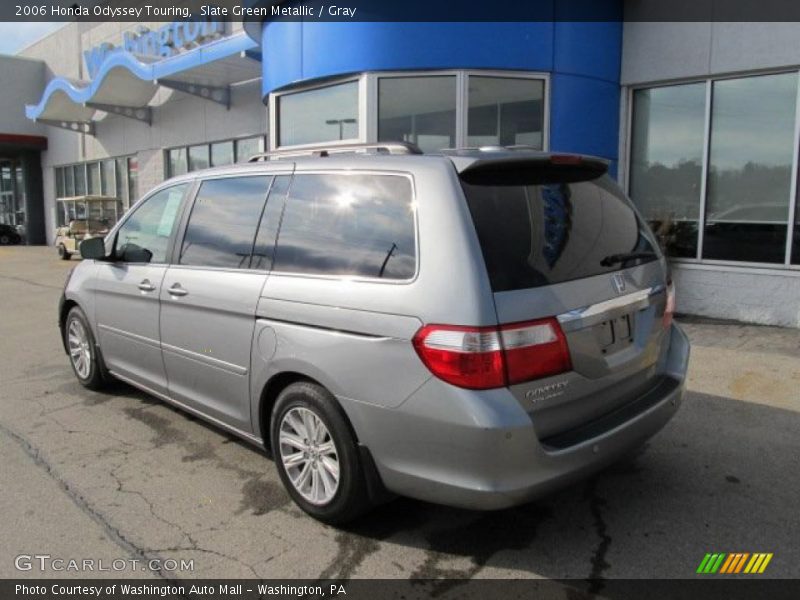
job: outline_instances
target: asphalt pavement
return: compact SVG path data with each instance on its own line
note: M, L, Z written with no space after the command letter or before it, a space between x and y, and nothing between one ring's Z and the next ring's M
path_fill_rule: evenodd
M683 323L693 343L688 392L679 414L637 454L586 481L529 505L500 512L476 513L399 498L342 530L315 522L290 503L270 459L263 452L123 384L101 394L83 389L74 378L58 337L56 306L68 269L78 262L60 262L52 248L0 247L0 515L0 577L98 576L364 578L472 578L541 577L554 579L692 577L706 552L769 552L775 555L762 577L800 577L800 511L800 331L689 319ZM94 560L95 570L53 571L52 559ZM121 570L96 571L115 562Z

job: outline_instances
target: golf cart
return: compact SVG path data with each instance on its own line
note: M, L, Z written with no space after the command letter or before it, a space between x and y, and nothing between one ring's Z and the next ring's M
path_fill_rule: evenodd
M81 242L92 237L104 237L116 222L119 215L118 200L114 197L91 195L80 196L57 199L58 220L59 226L56 230L55 244L60 258L64 260L69 260L73 254L77 253Z

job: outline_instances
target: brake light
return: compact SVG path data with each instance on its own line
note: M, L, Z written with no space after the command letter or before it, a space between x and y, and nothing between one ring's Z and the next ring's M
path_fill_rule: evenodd
M674 317L676 299L675 298L675 288L673 282L670 280L667 285L666 293L667 295L665 308L662 320L663 328L668 329L672 324Z
M551 155L550 160L551 164L574 165L578 165L582 163L582 157L579 155L572 155L567 154L563 155Z
M444 325L428 325L419 330L413 340L413 344L422 361L434 375L447 382L460 387L472 389L492 389L557 374L569 370L571 366L567 342L557 321L551 318L541 320L494 327L468 327Z

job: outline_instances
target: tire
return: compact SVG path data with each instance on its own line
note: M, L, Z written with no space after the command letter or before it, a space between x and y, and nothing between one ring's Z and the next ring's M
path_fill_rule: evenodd
M64 330L64 341L73 371L81 385L92 390L99 390L105 387L109 379L109 375L102 358L100 350L97 346L90 326L83 312L79 307L75 306L70 310L66 319Z
M71 253L67 252L66 247L60 244L57 249L59 257L63 260L70 260L71 258Z
M289 494L299 507L314 518L329 524L340 524L353 520L369 508L368 492L358 447L344 414L333 396L321 386L310 382L297 382L286 387L278 396L271 416L271 448L280 478ZM308 433L308 425L318 432L316 443L306 444L304 453L302 440ZM338 481L332 486L334 464L338 466ZM296 465L287 464L287 456L295 457ZM312 417L324 426L324 431L314 424ZM324 451L332 447L332 452Z
M7 245L11 244L11 237L6 234L1 234L0 237L0 245Z

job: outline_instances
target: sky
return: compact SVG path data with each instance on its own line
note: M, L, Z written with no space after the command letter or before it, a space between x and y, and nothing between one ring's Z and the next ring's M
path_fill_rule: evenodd
M65 24L64 22L6 22L0 24L0 54L14 54L21 49Z

